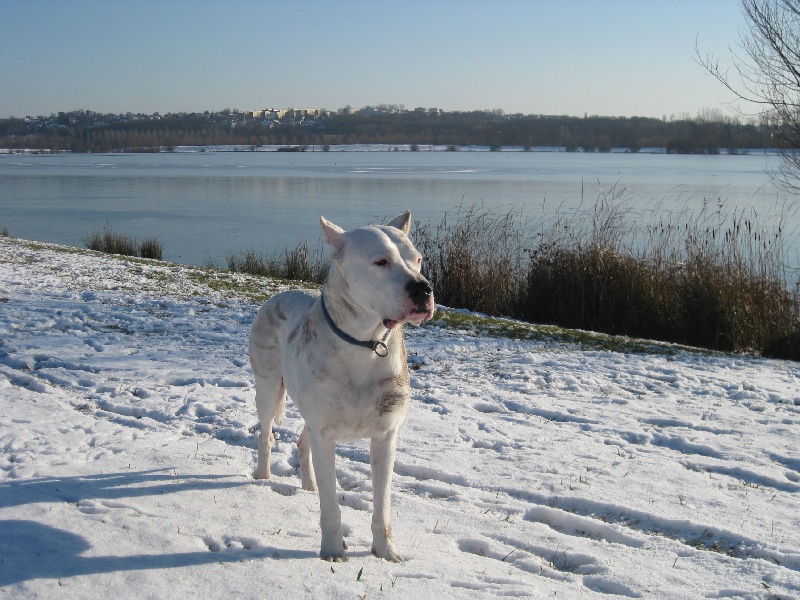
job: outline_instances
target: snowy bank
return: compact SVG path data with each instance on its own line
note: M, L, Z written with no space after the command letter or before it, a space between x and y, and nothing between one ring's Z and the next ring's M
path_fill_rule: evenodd
M391 565L370 556L371 487L367 443L340 444L336 463L350 562L332 566L318 559L318 497L301 489L295 445L302 419L290 403L284 424L277 428L272 481L254 481L256 417L246 347L249 326L260 299L284 286L254 278L0 238L0 598L359 598L592 597L693 598L705 597L800 598L800 364L656 347L647 352L620 351L558 338L490 335L464 325L436 323L406 330L414 398L399 440L393 496L395 540L408 562Z

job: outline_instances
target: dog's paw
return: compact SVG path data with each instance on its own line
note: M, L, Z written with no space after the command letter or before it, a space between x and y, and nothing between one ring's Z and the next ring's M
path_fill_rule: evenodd
M269 468L261 468L259 465L255 470L253 475L255 479L260 480L267 480L271 479L271 473Z
M320 557L321 559L328 562L340 563L347 562L347 558L345 557L343 553L340 555L323 555L321 552Z
M388 543L379 551L373 544L372 550L372 554L379 558L383 559L389 562L398 563L404 562L406 560L398 553L393 544Z
M330 562L346 562L347 560L344 552L348 549L346 544L343 540L340 545L333 544L331 548L328 548L326 544L323 543L320 552L320 559Z
M346 562L347 560L346 556L344 551L332 552L327 552L321 549L320 554L320 558L325 561L330 562Z

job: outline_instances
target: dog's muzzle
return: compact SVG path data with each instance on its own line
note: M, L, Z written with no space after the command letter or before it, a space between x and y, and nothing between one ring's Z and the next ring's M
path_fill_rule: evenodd
M408 295L417 308L416 312L427 311L430 303L433 292L433 289L430 283L426 279L410 281L407 285L406 290Z

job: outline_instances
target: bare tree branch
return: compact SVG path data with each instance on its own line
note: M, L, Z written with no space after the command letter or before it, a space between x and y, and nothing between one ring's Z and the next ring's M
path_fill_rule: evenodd
M781 165L770 175L779 186L800 191L800 97L800 0L741 0L743 14L747 23L747 31L740 33L739 47L740 53L730 48L733 65L733 79L730 70L723 68L720 59L708 55L702 56L697 45L695 49L698 62L738 100L758 106L762 120L772 128L772 134L782 158Z

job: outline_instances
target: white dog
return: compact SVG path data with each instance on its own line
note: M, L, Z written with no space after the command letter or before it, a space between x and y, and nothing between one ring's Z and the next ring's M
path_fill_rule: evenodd
M303 490L320 490L321 559L338 562L344 560L345 547L336 489L335 442L369 438L374 500L372 524L374 555L395 563L404 560L394 546L390 517L390 490L398 430L405 416L410 396L407 356L402 336L402 323L418 324L434 315L434 300L431 285L420 273L422 258L407 236L411 225L408 211L384 226L367 226L347 232L321 217L322 229L331 248L332 266L322 292L294 290L277 294L261 307L253 323L249 345L250 359L255 378L257 411L261 425L255 478L269 479L273 420L279 423L283 415L287 390L306 421L298 443Z

